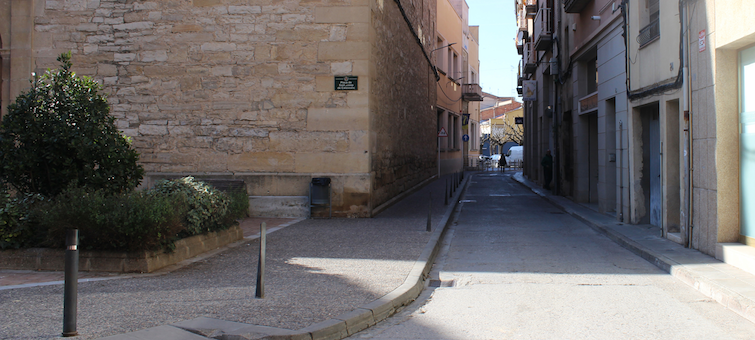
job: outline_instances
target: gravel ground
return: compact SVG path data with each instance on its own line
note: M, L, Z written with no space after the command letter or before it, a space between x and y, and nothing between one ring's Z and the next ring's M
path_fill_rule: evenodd
M203 316L231 321L296 330L326 320L383 296L402 284L430 238L430 234L425 231L429 195L433 196L433 224L435 228L445 211L442 180L434 182L393 206L373 219L327 219L305 220L268 235L264 300L254 298L259 246L259 240L252 240L167 274L138 276L130 278L79 283L78 330L81 335L72 339L90 339L129 332ZM59 337L62 330L63 285L53 285L0 291L0 339L39 339Z

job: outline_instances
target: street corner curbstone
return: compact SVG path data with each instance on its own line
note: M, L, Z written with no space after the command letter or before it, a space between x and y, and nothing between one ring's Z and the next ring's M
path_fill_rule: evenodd
M405 283L397 288L394 292L396 293L391 300L393 304L394 309L398 310L400 308L409 304L415 300L419 295L424 287L424 281L420 280L415 281L417 282L411 282Z
M374 319L372 310L362 308L358 308L350 312L344 313L336 317L335 319L342 320L346 322L347 332L351 335L355 334L376 324Z
M392 302L391 298L387 295L367 304L361 306L360 308L365 309L371 310L373 314L373 318L376 323L382 321L390 316L395 313L395 309Z
M301 329L296 332L303 332L311 334L311 340L339 340L349 336L346 323L344 320L330 319Z
M203 317L182 321L171 325L203 336L220 340L246 340L255 339L298 340L307 340L311 339L310 334L297 332L291 330L272 327L255 325L223 320Z
M209 338L172 326L164 325L129 333L122 334L101 338L101 340L149 340L153 339L180 340L205 340Z

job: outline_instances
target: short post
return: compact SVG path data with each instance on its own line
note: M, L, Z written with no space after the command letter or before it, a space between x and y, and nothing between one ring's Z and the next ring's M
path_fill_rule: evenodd
M426 231L429 232L431 231L431 225L432 207L432 193L430 193L429 198L429 206L427 220Z
M265 268L266 246L266 223L262 222L260 226L260 248L258 265L256 290L255 297L258 298L264 298L264 276Z
M64 320L62 337L66 337L77 336L77 301L78 265L79 260L78 243L78 229L69 229L66 233L65 271L64 276Z
M445 205L448 205L449 192L448 183L448 179L446 179L445 187L444 192L445 201Z

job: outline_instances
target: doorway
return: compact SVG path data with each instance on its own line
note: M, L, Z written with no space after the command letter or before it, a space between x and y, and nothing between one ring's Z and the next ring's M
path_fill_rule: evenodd
M589 190L588 195L588 202L592 204L598 203L599 164L598 160L599 156L598 137L598 119L597 112L595 112L587 115L588 125L588 186Z
M745 240L755 238L755 179L753 175L755 171L755 46L740 52L740 135L740 210L740 233Z
M641 217L639 222L643 224L649 224L660 227L662 226L662 210L661 171L662 161L659 110L657 103L641 108L643 160L642 175L641 183L644 195L645 215Z
M616 123L616 107L615 98L605 100L605 127L604 132L605 148L603 152L605 156L605 160L602 165L605 169L602 172L604 177L602 186L603 188L602 198L600 201L600 212L609 213L615 215L617 208L616 192L617 187L616 148L616 132L617 128Z

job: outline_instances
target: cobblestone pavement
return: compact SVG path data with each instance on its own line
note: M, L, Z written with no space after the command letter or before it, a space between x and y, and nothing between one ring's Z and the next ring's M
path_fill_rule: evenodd
M448 207L443 202L445 178L431 182L395 204L373 219L304 219L280 229L291 220L266 219L269 233L267 243L265 299L255 299L255 282L260 240L249 238L212 256L200 259L168 273L127 275L120 279L79 282L78 339L90 339L125 333L202 317L294 330L327 320L381 297L401 286L431 237L426 225L429 208L433 225L438 224ZM62 327L63 284L53 284L21 288L0 290L0 339L39 339L59 337ZM15 275L24 282L53 279L50 273L25 273L23 279L18 272L1 275ZM250 219L241 224L246 236L254 237L262 220ZM431 196L434 204L428 204Z

